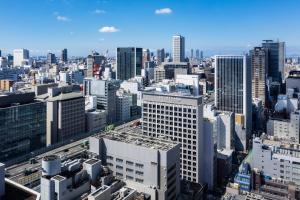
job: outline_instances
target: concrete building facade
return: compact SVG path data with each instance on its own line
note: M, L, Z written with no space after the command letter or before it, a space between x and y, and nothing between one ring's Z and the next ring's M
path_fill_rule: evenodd
M81 134L85 133L85 99L81 93L73 92L67 93L53 92L47 100L47 145L49 145L69 139L77 135L77 134ZM52 88L48 90L56 90L56 88Z
M182 178L193 182L200 183L202 178L201 171L201 165L203 153L202 149L203 145L203 108L201 96L185 96L175 92L174 93L152 92L143 92L142 118L143 134L153 137L163 138L181 143L181 169L180 174Z
M183 36L179 35L175 35L174 37L173 35L173 62L184 62L185 60L185 38Z
M151 199L160 200L167 200L176 199L176 198L180 191L179 174L180 165L179 161L180 149L180 145L173 142L144 136L140 134L124 133L110 132L112 133L103 133L96 136L90 137L90 151L95 154L98 155L102 162L107 165L112 172L114 176L124 180L128 186L133 186L137 189L146 193L151 193ZM155 193L151 192L152 188L156 191Z

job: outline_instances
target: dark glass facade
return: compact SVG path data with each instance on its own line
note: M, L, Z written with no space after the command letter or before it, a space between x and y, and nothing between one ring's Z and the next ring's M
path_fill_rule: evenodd
M42 147L45 146L46 140L46 104L43 102L28 103L30 104L19 105L2 108L0 108L0 161L4 161L12 158L20 156Z
M268 49L268 76L272 78L272 82L273 81L281 82L283 80L284 72L285 49L285 43L283 42L275 42L271 40L267 40L262 43L262 47Z
M228 56L226 57L216 57L216 97L216 106L219 110L235 112L236 113L243 113L243 89L244 91L243 85L244 79L243 75L244 67L244 56Z
M130 47L126 48L117 48L117 79L122 80L127 80L136 76L140 76L141 74L143 59L143 52L142 48L139 48Z

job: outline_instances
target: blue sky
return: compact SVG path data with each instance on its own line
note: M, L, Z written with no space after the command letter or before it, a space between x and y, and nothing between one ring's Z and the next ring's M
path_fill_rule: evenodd
M137 46L152 49L160 48L171 49L171 37L175 34L180 34L186 37L186 49L197 48L203 50L204 54L223 53L240 53L260 44L262 39L279 39L287 43L287 54L295 53L300 54L300 0L294 0L0 0L1 6L0 17L1 21L0 38L0 48L5 53L10 52L15 48L25 48L30 49L33 55L43 55L48 51L57 52L64 48L68 48L69 54L76 56L87 56L92 49L103 53L107 48L112 55L117 46Z

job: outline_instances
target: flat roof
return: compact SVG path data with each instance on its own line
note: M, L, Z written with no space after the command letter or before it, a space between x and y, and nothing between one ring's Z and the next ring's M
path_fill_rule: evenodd
M169 150L173 148L178 145L178 143L162 138L157 138L146 136L141 133L140 134L132 132L127 132L129 131L124 132L121 130L119 131L113 131L100 133L97 135L93 136L91 136L99 139L104 138L102 139L107 139L115 141L125 142L126 143L153 149L162 150Z
M71 92L69 93L62 93L54 97L50 97L49 96L48 101L61 101L65 100L74 99L78 98L83 97L82 93L78 92Z

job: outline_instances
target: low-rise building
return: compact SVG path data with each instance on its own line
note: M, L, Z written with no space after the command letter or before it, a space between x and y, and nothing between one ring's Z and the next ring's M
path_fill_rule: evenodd
M161 139L144 136L140 134L116 132L106 132L90 138L90 152L96 154L101 160L113 173L113 175L125 181L128 186L134 188L138 191L146 193L151 195L151 199L159 200L170 199L176 199L180 191L180 158L180 145L173 142Z

